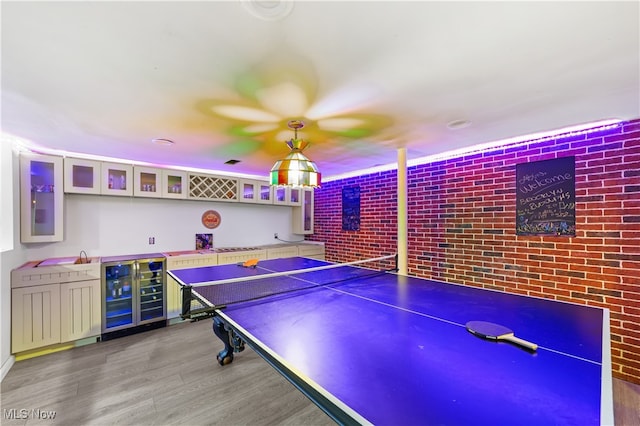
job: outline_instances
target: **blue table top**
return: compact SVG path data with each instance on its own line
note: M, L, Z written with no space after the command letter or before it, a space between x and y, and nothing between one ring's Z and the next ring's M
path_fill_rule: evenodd
M608 336L608 310L390 274L385 274L228 306L218 314L247 338L249 344L269 352L279 363L296 372L301 379L347 406L358 419L376 424L536 424L597 424L610 417L607 392L611 373L603 357L603 336ZM232 265L171 271L182 283L191 283L317 266L327 263L310 259L288 258L260 262L260 269L247 269ZM514 330L516 336L539 344L538 350L532 353L512 344L484 340L469 333L463 325L472 320L496 322ZM303 274L307 280L345 273L337 269Z

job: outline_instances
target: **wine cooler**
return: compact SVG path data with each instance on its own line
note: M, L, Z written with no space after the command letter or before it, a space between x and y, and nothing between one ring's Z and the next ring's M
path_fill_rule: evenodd
M108 257L102 257L102 309L103 315L102 334L165 320L166 316L166 258L160 254L147 254L143 255Z

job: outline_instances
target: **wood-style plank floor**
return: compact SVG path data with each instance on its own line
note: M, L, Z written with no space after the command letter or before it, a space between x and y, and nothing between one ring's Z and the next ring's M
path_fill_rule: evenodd
M115 425L332 425L332 420L248 347L231 366L220 367L214 357L222 345L213 335L210 320L193 323L185 323L18 362L11 369L1 384L1 425ZM616 425L640 425L640 386L614 379L614 393ZM55 419L44 419L51 410L55 412Z

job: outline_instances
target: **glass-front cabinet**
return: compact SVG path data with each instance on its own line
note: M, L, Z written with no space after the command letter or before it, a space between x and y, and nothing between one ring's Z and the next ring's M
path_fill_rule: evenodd
M166 277L165 258L158 254L129 257L123 256L102 258L102 279L103 313L102 331L105 333L165 319L166 315Z
M30 153L21 153L20 159L21 211L21 243L39 242L63 241L63 159L60 157Z
M259 203L272 204L272 197L273 199L272 193L273 193L271 185L267 182L256 182L256 191L257 195L255 201Z
M313 234L314 230L314 193L312 188L305 188L301 189L301 206L293 208L293 233L305 235L306 234Z
M93 160L71 158L67 157L64 160L64 193L101 194L101 162Z
M301 205L301 196L302 188L292 187L290 188L289 189L289 204L292 205L297 206Z
M177 171L166 169L138 166L133 166L134 176L134 190L133 195L137 197L144 197L185 199L187 196L187 172Z
M273 190L273 204L279 205L296 206L301 206L301 194L302 188L297 187L281 186L276 186Z
M104 195L110 195L133 196L133 185L132 181L133 171L133 166L128 164L112 163L103 162L101 168L102 177L101 184L101 193Z
M133 195L139 197L160 197L161 191L162 190L161 177L162 171L160 169L145 167L134 166L133 170L134 172L134 184Z
M188 186L187 182L188 176L187 172L166 169L162 171L162 198L186 199Z
M252 180L247 180L243 179L239 181L240 195L240 201L253 203L272 204L272 196L273 192L270 184L266 181Z

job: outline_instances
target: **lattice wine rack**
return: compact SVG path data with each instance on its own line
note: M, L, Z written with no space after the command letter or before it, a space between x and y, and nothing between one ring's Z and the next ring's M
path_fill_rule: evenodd
M237 180L228 178L212 176L193 175L189 175L189 197L193 198L215 200L236 200L238 197L238 184Z

